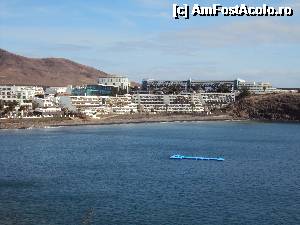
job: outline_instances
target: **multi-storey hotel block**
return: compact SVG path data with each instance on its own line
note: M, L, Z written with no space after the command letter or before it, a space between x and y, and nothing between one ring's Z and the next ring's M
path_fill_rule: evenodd
M145 91L149 91L162 90L165 88L167 88L173 86L177 86L180 90L181 91L187 92L189 84L188 86L189 81L181 80L161 80L147 79L143 79L142 82L142 90Z
M38 107L45 108L52 107L56 106L56 97L55 97L51 95L50 96L46 96L41 98L42 97L33 97L32 102L36 104L37 104Z
M113 113L117 114L136 113L137 111L137 105L131 101L131 95L125 95L123 96L60 96L60 105L62 108L66 108L71 111L80 112L89 116L93 116L99 114L106 114Z
M129 90L130 83L127 77L121 76L110 76L106 77L102 77L98 79L98 84L108 86L112 86L118 88L118 90L125 90L127 94Z
M266 94L282 92L284 91L273 87L272 86L269 82L247 82L243 80L239 80L239 89L245 88L249 90L250 93L257 94Z
M150 92L159 90L164 91L170 87L175 86L180 91L186 92L190 92L197 91L195 92L216 93L232 93L237 92L243 88L247 88L251 93L256 94L262 94L275 93L280 92L280 89L274 88L270 83L266 82L247 82L241 79L229 80L210 80L204 81L190 80L192 79L186 80L164 80L144 79L142 82L142 90Z
M1 85L0 88L0 100L7 102L16 102L21 106L25 106L32 107L32 101L35 95L44 95L44 91L42 87L32 86L26 86L6 85Z
M118 92L118 87L111 85L107 85L97 84L95 85L86 85L73 87L71 91L71 95L78 96L108 96Z
M211 109L214 108L221 108L233 102L235 102L235 93L200 93L200 94L202 97L203 102Z
M71 94L72 89L72 85L68 85L70 86L62 87L47 87L45 90L45 94L47 95L51 95L51 94L55 95L70 94Z
M144 94L136 94L132 96L132 101L138 105L139 111L144 112L155 112L160 113L164 112L179 113L190 113L195 112L199 113L204 111L203 102L200 95L189 94L173 95L166 95Z
M60 105L62 108L66 108L71 111L75 111L84 113L88 115L103 114L113 113L118 114L134 113L138 112L155 113L200 113L204 111L204 107L207 102L216 107L220 107L235 101L234 94L228 93L217 94L215 93L207 93L191 94L185 93L187 94L171 95L149 94L139 94L119 96L60 96Z
M186 80L160 80L148 79L144 79L142 82L142 90L146 91L150 91L163 90L172 86L176 86L179 90L180 91L188 92L192 91L207 92L233 92L238 89L238 80L212 80L204 81L190 80L192 79Z

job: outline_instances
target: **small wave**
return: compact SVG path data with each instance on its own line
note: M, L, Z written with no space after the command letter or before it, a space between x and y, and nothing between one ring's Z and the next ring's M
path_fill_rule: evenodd
M42 128L47 129L53 129L65 127L63 126L45 126Z

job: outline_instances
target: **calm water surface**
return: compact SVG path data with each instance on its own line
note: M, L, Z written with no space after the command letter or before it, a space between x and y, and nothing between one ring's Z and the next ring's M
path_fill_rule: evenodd
M300 224L300 124L228 122L190 122L188 123L168 123L73 127L42 129L0 131L0 224L41 225L114 224L238 224ZM176 153L196 156L225 157L225 162L206 161L169 160L169 156Z

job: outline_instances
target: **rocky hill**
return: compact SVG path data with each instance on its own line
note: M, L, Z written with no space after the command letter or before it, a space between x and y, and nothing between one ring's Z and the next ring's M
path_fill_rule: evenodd
M240 99L228 108L228 113L237 118L246 119L260 120L285 121L300 121L300 93L284 93L278 94L256 95L250 96Z
M34 85L51 86L65 86L69 84L75 85L86 84L93 84L97 82L97 78L101 77L108 76L108 74L102 71L80 64L74 62L66 59L60 58L48 58L38 59L25 57L14 54L4 50L0 49L0 84Z

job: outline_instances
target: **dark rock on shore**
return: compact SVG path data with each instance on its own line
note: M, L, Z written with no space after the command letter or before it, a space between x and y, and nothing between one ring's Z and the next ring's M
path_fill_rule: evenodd
M228 107L227 112L235 118L249 119L254 120L284 121L300 121L300 93L280 93L278 94L254 95L243 98Z

